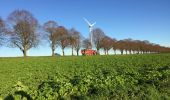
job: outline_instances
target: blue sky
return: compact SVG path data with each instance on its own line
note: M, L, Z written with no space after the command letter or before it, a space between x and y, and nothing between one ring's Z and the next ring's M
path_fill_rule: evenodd
M38 20L41 25L48 20L52 20L56 21L60 25L62 25L69 29L73 27L80 31L84 37L88 37L88 28L86 23L84 22L83 17L85 17L93 22L97 22L96 27L100 28L109 36L118 39L122 39L129 38L143 40L149 40L150 42L157 43L164 46L170 46L170 0L2 0L0 4L0 16L5 20L11 12L17 9L24 9L30 11ZM49 45L44 43L40 43L42 44L37 48L29 50L29 55L51 55L51 51ZM2 46L0 49L0 56L22 56L22 52L21 52L16 48L11 48ZM66 54L71 54L70 49L66 49ZM61 53L60 48L57 48L56 52Z

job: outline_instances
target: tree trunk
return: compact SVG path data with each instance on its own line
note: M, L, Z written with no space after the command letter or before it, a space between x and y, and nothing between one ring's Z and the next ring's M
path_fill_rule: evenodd
M52 48L52 56L55 56L54 50Z
M53 42L51 45L52 45L51 48L52 52L52 56L55 56L55 52L54 54L55 50L55 46Z
M99 52L99 48L97 48L97 54L101 54Z
M109 55L108 51L110 50L107 50L107 55Z
M52 56L55 56L54 50L55 52L55 50L52 46Z
M116 55L116 50L114 50L114 54Z
M126 54L127 56L127 50L125 50Z
M143 51L141 51L140 54L143 54Z
M129 54L131 55L132 54L132 50L129 50Z
M79 56L79 50L77 48L76 53L77 51L77 56Z
M121 50L121 55L123 55L123 50Z
M23 56L26 57L27 57L27 50L23 50Z
M64 48L62 48L63 57L65 55L64 50Z
M73 52L73 45L72 48L72 57L74 55Z
M104 50L105 54L106 56L106 50Z

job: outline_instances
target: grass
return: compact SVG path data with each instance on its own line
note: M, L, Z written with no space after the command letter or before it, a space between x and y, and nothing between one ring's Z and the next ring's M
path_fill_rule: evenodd
M16 58L0 58L0 97L8 99L10 96L15 99L24 97L28 99L29 94L30 98L35 99L91 99L132 99L136 100L137 99L161 99L159 98L169 99L170 97L170 54L151 54L149 55L128 55L96 56L92 56L68 57L32 57L24 58L20 57ZM24 93L28 95L26 96L24 94Z

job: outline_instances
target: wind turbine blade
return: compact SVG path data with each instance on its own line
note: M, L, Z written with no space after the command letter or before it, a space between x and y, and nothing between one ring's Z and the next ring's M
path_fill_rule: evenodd
M91 25L92 26L93 26L97 23L96 22Z
M89 26L91 26L91 24L85 17L84 19Z

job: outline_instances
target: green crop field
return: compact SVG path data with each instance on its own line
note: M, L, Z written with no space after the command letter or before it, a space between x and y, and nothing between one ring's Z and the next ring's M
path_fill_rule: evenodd
M58 99L71 100L113 100L149 100L170 100L170 54L150 54L146 55L130 55L96 56L91 56L69 57L39 57L17 58L0 58L0 99L11 100L21 100L19 99L28 100L54 100Z

